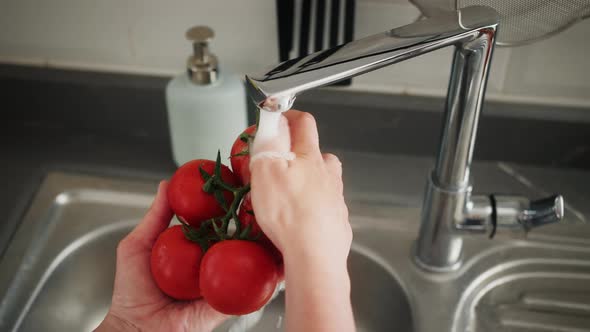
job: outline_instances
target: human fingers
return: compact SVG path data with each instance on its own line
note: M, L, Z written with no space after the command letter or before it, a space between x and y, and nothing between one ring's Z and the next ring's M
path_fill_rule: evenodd
M329 153L323 153L322 156L326 167L329 173L333 176L333 180L336 186L339 193L343 193L342 170L342 164L337 156L333 154Z
M315 157L320 155L319 142L319 137L315 118L309 113L295 110L291 110L284 113L285 117L288 119L291 136L291 149L297 156L310 157Z
M329 153L325 153L321 155L323 159L327 168L328 168L329 172L333 174L339 178L342 176L342 164L337 156L333 154Z
M210 306L206 301L201 299L187 303L188 308L185 309L196 314L190 316L189 330L196 331L212 331L220 325L226 320L231 316L229 316L219 312Z

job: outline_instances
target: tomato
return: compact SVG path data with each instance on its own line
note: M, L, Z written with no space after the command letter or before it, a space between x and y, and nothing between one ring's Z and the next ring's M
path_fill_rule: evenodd
M174 213L182 220L196 227L202 222L209 219L225 215L225 212L216 200L214 195L203 191L202 187L205 182L202 177L199 169L200 165L208 174L214 174L215 162L210 160L204 160L200 159L188 162L181 166L172 177L169 184L167 193L170 206ZM221 165L221 177L223 181L234 187L238 185L238 180L227 166ZM233 194L229 191L224 191L223 195L228 206L233 202Z
M252 227L251 228L249 235L253 237L260 235L260 239L261 238L266 236L262 231L255 218L253 208L252 206L250 192L244 198L240 206L240 209L238 213L238 218L242 226L242 231L248 226Z
M152 249L150 262L152 275L157 285L162 292L175 299L180 300L192 300L201 297L201 293L199 287L199 278L200 266L202 255L202 250L199 245L186 239L180 225L169 228L159 235Z
M253 210L250 194L247 194L241 204L238 216L242 226L242 230L250 224L251 229L249 235L253 237L259 236L256 241L264 247L273 257L276 263L278 264L282 263L282 255L281 253L267 236L263 232L257 222Z
M235 173L239 180L242 185L249 183L250 179L250 173L249 166L250 158L249 154L243 155L239 154L248 153L249 149L247 138L245 141L242 138L247 135L254 135L256 131L256 125L252 125L245 130L235 141L232 147L230 157L232 169Z
M200 271L200 287L203 297L213 308L222 313L232 315L244 315L260 309L271 297L276 287L278 276L277 267L270 254L260 245L252 241L240 240L225 240L215 244L209 248L202 259Z

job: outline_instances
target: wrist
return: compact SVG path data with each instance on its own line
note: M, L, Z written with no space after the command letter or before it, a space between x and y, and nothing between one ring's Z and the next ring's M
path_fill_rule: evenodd
M125 320L110 312L109 312L101 323L93 332L136 332L141 331L135 325Z
M314 282L335 286L339 288L343 287L347 290L350 286L350 281L347 266L347 257L343 257L339 254L332 254L328 252L320 250L292 250L283 254L283 258L285 271L285 277L288 279L298 275L304 274L306 279L319 279Z
M331 260L322 255L296 255L293 251L284 256L287 317L296 317L287 319L287 330L306 331L310 330L317 331L350 331L354 324L350 297L351 291L351 284L345 259Z
M288 243L283 249L282 254L286 265L303 265L306 269L310 267L325 268L329 267L333 269L346 270L347 266L348 250L336 247L336 246L321 247L316 243L307 244L299 241L292 243Z

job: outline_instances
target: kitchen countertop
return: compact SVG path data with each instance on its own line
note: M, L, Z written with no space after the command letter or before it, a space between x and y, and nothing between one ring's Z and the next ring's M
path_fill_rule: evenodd
M46 128L30 132L25 135L16 133L5 135L0 143L2 162L0 179L4 185L0 193L0 254L2 253L24 214L39 185L48 171L56 170L68 172L152 180L169 177L175 170L168 141L136 137L86 134L82 132L68 132ZM385 201L399 200L419 206L427 173L434 161L430 158L355 152L343 150L335 152L341 157L344 167L344 178L348 199L362 199L363 195L371 193L372 197L381 197ZM537 198L541 194L559 193L563 194L570 209L569 213L577 214L576 219L587 218L590 214L590 172L570 169L553 169L494 162L475 162L473 172L475 192L507 192Z
M28 205L47 172L53 170L118 177L160 179L168 177L174 172L175 166L171 158L171 153L167 143L127 137L88 135L80 133L65 133L46 129L20 136L4 136L0 144L2 155L2 163L0 177L3 187L0 191L0 254L4 250L7 243L27 209Z

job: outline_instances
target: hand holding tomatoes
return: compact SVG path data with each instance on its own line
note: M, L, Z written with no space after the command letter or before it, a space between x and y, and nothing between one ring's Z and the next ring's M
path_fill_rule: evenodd
M182 166L173 177L169 187L162 183L152 207L141 222L119 245L117 252L117 269L112 305L109 312L97 331L126 330L185 330L210 331L228 316L221 314L246 314L261 308L270 298L282 273L283 257L274 244L283 250L287 284L294 290L287 298L288 329L311 331L354 331L350 299L350 284L345 263L350 244L351 234L347 219L347 210L342 197L341 166L334 155L321 155L317 141L317 131L312 117L305 113L290 111L286 115L289 119L292 147L297 156L295 161L261 159L253 165L253 192L250 200L249 148L247 142L255 133L255 127L250 127L236 141L231 159L235 174L222 164L219 155L217 161L197 160ZM183 224L166 229L174 212ZM274 148L271 141L265 148ZM284 149L288 144L276 144Z
M120 242L117 251L116 271L114 289L111 306L107 315L96 331L182 331L188 328L192 331L211 331L228 317L216 311L204 300L185 301L177 302L159 289L158 284L165 283L170 287L175 280L180 283L167 290L172 295L187 299L196 297L197 288L191 285L190 278L196 272L190 266L178 267L178 259L183 257L189 260L198 260L200 248L179 236L178 227L173 227L166 231L173 215L168 202L166 193L169 185L165 182L161 182L156 197L150 209L135 229ZM153 247L157 249L156 260L165 258L160 254L166 255L164 245L168 247L172 256L179 255L162 261L150 267L150 259ZM162 268L158 283L149 272L155 268ZM182 252L188 249L188 253Z

